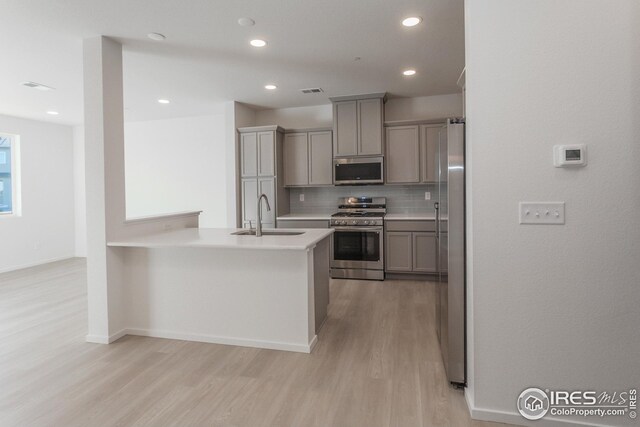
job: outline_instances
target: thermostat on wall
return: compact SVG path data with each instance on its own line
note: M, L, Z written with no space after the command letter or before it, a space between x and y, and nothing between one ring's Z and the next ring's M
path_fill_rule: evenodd
M582 144L576 144L574 145L558 145L554 146L554 166L557 167L580 166L584 166L587 164L586 153L586 145Z

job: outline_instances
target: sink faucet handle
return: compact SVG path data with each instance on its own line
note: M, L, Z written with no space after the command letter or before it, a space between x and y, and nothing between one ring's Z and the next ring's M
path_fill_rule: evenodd
M250 229L253 230L254 226L253 228L253 220L249 220Z

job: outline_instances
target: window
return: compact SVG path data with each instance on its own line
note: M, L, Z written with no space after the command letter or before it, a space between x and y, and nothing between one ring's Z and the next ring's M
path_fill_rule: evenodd
M17 173L16 175L17 144L15 136L0 134L0 215L11 214L16 213L17 209Z

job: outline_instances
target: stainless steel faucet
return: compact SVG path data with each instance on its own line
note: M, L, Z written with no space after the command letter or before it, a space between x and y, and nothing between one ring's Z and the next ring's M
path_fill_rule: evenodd
M258 219L257 217L256 232L256 237L261 237L262 235L262 208L261 210L262 205L261 202L264 197L266 203L267 211L271 210L269 202L267 197L265 194L261 194L258 199L257 204L257 213Z

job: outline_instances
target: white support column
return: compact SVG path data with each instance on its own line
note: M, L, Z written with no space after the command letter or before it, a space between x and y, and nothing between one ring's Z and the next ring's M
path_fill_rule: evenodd
M86 339L90 342L108 343L120 337L125 326L122 307L122 266L120 249L107 247L106 243L122 235L126 213L125 206L124 132L123 103L122 47L119 43L104 36L84 39L84 90L85 156L87 219L88 332Z

